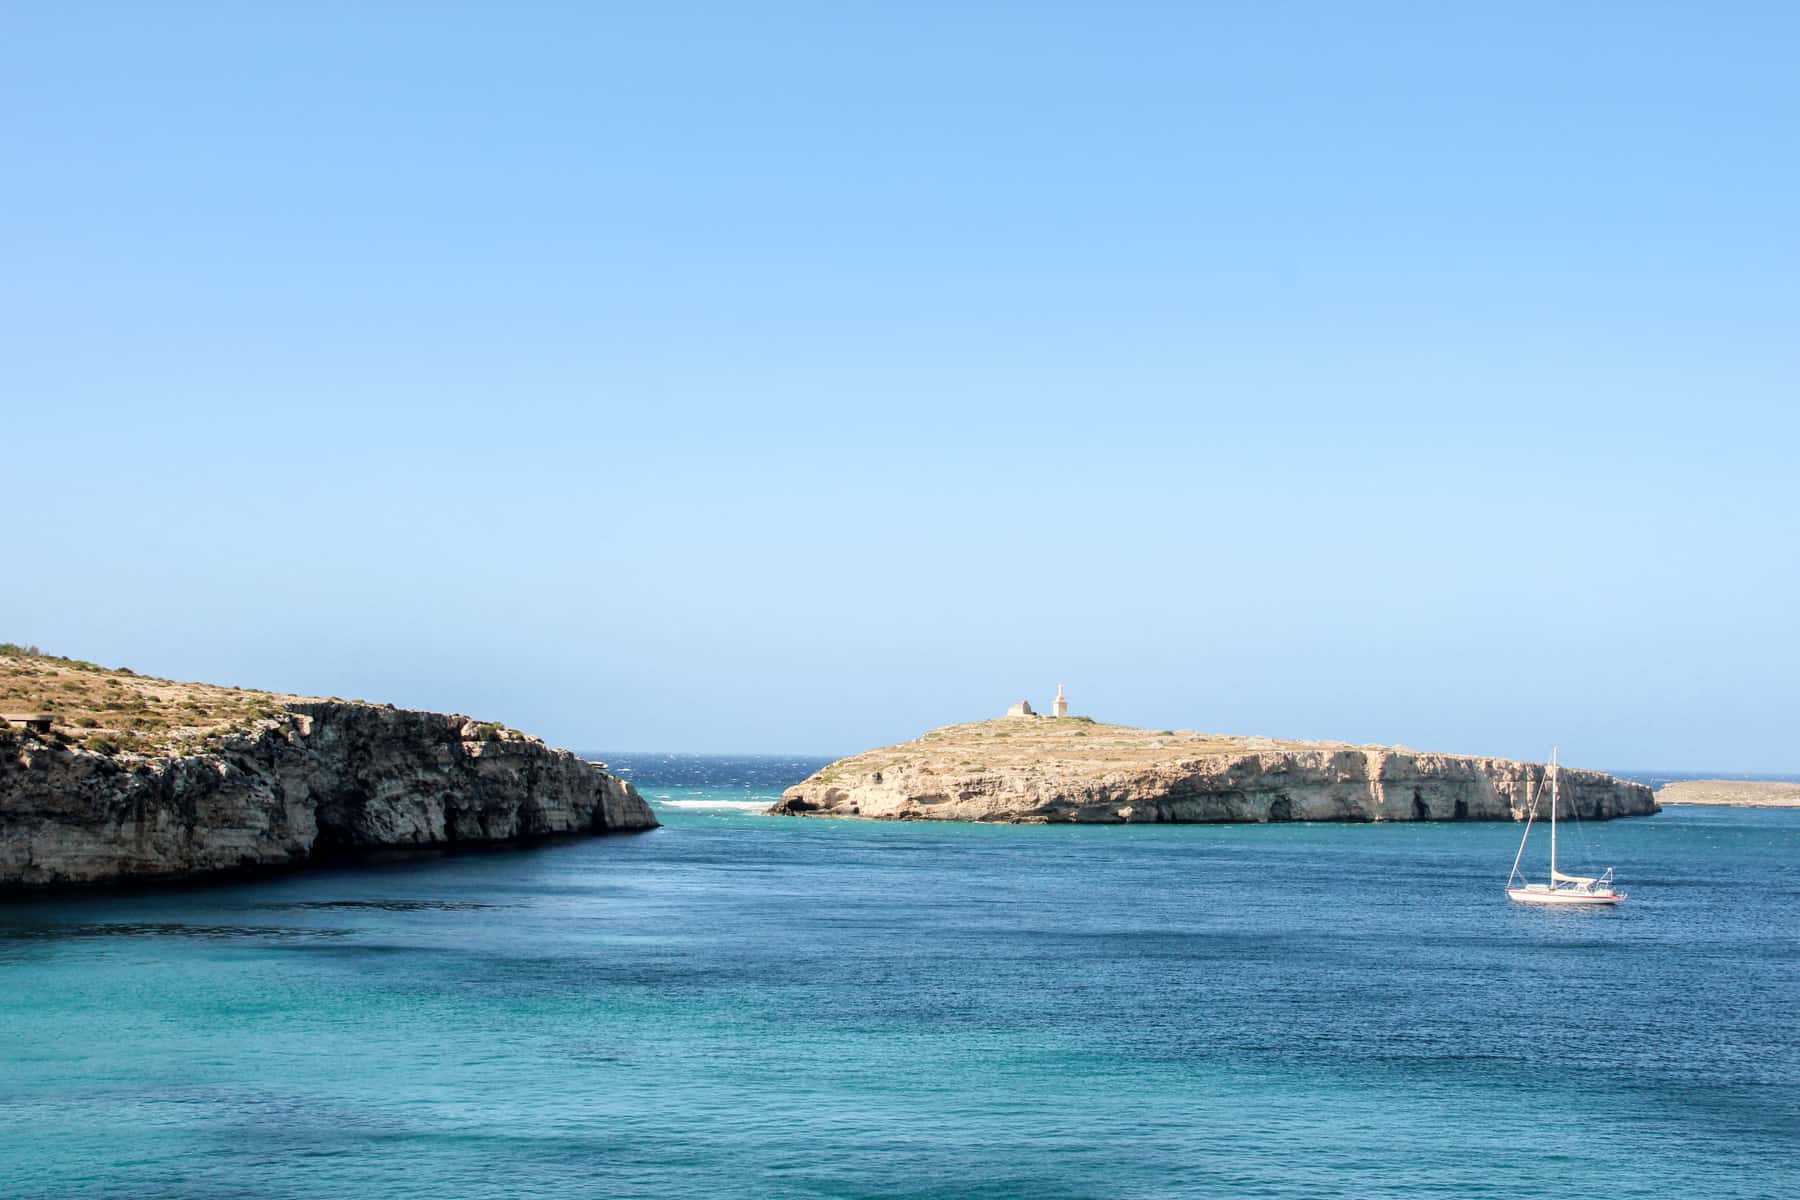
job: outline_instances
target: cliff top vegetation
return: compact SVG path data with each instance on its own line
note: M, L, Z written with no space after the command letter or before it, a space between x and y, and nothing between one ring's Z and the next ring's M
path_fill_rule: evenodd
M43 653L38 647L0 641L0 713L10 718L44 715L51 717L50 733L31 735L105 754L169 755L201 751L225 734L246 731L258 723L283 717L292 703L328 701L368 703L145 676L125 667L110 668L88 661ZM472 722L468 735L480 740L524 737L500 722ZM0 722L0 741L23 735L22 731L10 722Z
M50 739L106 753L164 754L196 746L209 735L284 713L287 702L303 698L251 689L170 680L140 675L127 668L108 668L92 662L42 653L36 646L0 642L0 712L9 716L44 714L51 717Z
M1121 769L1214 754L1350 747L1348 743L1309 742L1253 736L1220 735L1181 730L1156 730L1104 723L1083 716L1039 717L1006 717L938 728L906 743L870 750L831 764L817 777L827 782L837 774L857 775L903 764L951 772L980 768L1001 770L1024 765L1079 764Z

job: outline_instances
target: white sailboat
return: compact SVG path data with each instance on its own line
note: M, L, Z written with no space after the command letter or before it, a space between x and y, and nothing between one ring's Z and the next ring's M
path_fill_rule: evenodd
M1548 774L1548 783L1551 795L1550 877L1548 883L1528 883L1519 875L1519 867L1536 815L1536 798L1532 802L1525 829L1507 886L1507 894L1511 900L1524 903L1570 905L1613 905L1625 900L1626 894L1614 886L1613 869L1609 867L1600 877L1588 877L1563 873L1557 869L1557 813L1559 794L1556 752L1553 748ZM1544 790L1541 784L1536 795L1540 799Z

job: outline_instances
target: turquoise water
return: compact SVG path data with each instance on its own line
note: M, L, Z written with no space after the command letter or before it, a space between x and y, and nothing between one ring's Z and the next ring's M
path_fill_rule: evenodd
M691 804L769 796L790 769L671 772L641 763L639 778L669 826L644 834L182 892L39 902L0 908L0 1193L10 1197L902 1197L1437 1196L1785 1197L1800 1194L1800 813L1688 808L1571 832L1571 844L1617 865L1633 900L1618 912L1545 912L1508 905L1500 891L1519 831L1505 825L1005 827L801 821Z

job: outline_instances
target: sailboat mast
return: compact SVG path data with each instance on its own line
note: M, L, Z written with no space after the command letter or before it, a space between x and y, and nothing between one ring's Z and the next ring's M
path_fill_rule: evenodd
M1550 879L1550 889L1555 890L1557 868L1556 863L1556 826L1559 797L1557 769L1557 749L1553 747L1550 769L1550 778L1552 795L1551 812Z

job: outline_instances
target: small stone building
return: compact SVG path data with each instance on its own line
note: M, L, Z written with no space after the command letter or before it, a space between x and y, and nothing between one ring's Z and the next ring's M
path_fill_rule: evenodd
M1044 718L1051 715L1057 718L1066 718L1068 714L1068 704L1063 685L1059 683L1053 706L1053 711L1050 715L1035 711L1028 700L1022 700L1009 708L1005 714L1009 717L1021 717Z
M54 718L52 714L38 713L0 713L0 724L14 725L44 733L49 733Z

